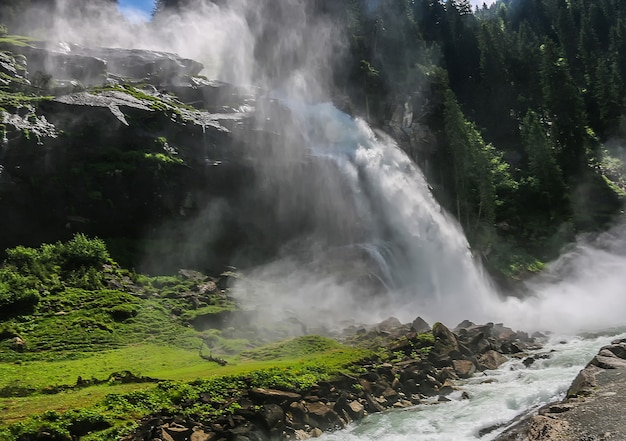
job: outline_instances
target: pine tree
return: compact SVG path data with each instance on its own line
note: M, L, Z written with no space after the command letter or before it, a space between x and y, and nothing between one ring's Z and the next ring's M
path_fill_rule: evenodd
M587 163L586 151L587 143L587 119L581 94L570 73L569 66L560 49L550 40L546 40L542 47L542 57L540 71L540 75L543 97L543 104L552 127L551 133L557 145L559 156L559 163L567 180L574 179L577 173L581 172Z

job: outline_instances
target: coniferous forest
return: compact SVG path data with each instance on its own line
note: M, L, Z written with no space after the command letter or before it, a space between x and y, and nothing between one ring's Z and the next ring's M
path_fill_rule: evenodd
M474 248L482 254L490 268L513 276L538 269L578 233L601 229L621 213L624 191L623 172L624 102L626 6L618 1L508 0L472 11L468 1L383 1L367 15L364 2L351 2L350 18L352 67L344 79L352 101L380 125L389 120L392 103L408 99L430 100L422 120L436 135L437 148L425 154L431 159L427 172L438 197L460 221Z

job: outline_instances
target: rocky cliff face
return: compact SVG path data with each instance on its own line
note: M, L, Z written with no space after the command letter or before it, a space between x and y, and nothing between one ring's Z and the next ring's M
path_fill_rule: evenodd
M236 87L197 76L202 69L202 64L172 54L152 51L85 47L67 44L35 43L20 39L2 38L0 42L0 210L0 249L22 244L31 245L63 239L78 231L102 237L135 259L148 252L156 257L154 270L166 270L183 264L218 268L229 261L229 255L241 243L250 243L246 236L257 234L251 220L256 212L264 212L263 203L250 201L246 191L254 182L250 148L265 149L278 134L270 121L259 122L255 112L258 106L277 106L270 99L257 100L258 91ZM249 143L250 133L254 133L255 145Z

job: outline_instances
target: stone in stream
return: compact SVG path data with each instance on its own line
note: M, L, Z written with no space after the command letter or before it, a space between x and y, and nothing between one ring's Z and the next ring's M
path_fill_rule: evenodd
M485 353L479 358L479 363L482 370L486 369L491 370L495 370L500 366L507 361L506 357L500 353L494 350L490 350Z

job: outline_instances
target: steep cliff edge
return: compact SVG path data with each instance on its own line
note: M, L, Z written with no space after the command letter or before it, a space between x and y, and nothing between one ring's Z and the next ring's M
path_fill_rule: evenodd
M105 238L123 264L137 266L145 255L151 255L152 271L169 271L186 265L217 271L230 262L231 254L243 243L262 249L255 237L262 237L251 220L269 211L262 201L252 201L248 190L253 184L254 157L280 134L273 121L257 120L257 106L278 107L268 98L257 100L258 90L238 87L197 76L203 67L200 63L165 52L104 48L87 48L72 44L36 42L22 37L0 37L0 208L1 250L18 245L34 245L68 238L77 231Z
M626 339L619 339L602 348L599 352L579 374L573 382L563 401L545 406L535 415L517 424L496 439L498 441L549 441L554 440L565 441L626 440L626 427L623 421L623 410L626 403Z

